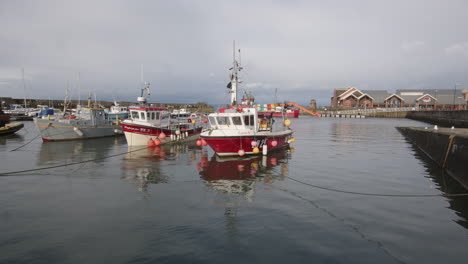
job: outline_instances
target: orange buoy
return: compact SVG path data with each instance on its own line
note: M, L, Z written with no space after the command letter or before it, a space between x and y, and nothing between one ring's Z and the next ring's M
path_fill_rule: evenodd
M147 146L150 147L154 147L155 146L154 141L150 139L147 143Z
M166 138L166 134L163 132L162 131L159 135L159 139L164 140Z
M202 141L200 139L196 141L196 145L199 146L203 145L202 144Z
M209 144L203 139L201 139L201 142L203 146L207 146Z
M259 148L258 147L254 147L252 151L253 151L254 155L255 154L259 153Z
M257 141L252 141L251 144L252 147L256 147L257 145Z
M239 157L240 156L244 156L245 155L245 151L242 149L241 148L238 152Z

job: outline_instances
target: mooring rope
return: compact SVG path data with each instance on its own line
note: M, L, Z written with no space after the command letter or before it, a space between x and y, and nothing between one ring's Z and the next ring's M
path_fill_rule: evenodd
M29 144L34 140L38 138L41 134L39 132L37 135L26 143L12 150L10 150L10 152L15 151Z
M340 189L333 188L321 186L305 182L289 176L276 172L278 177L279 176L284 177L289 179L300 184L328 191L348 194L357 195L367 196L384 197L404 197L408 198L427 197L464 197L468 196L468 193L454 194L390 194L372 193L368 193L353 191L344 190Z
M455 136L456 135L450 135L449 137L449 141L446 152L444 160L442 166L442 168L445 168L446 166L446 162L448 158L450 151L452 147Z
M38 168L23 170L0 173L0 176L7 176L21 173L38 171L50 169L63 167L80 164L91 162L99 160L102 160L127 154L149 148L146 145L145 147L138 149L125 152L107 156L98 158L75 162L51 166Z

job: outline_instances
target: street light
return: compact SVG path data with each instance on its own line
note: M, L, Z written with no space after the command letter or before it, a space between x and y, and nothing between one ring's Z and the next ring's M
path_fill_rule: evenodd
M456 93L457 85L460 85L457 83L455 83L454 87L453 102L453 109L455 109L455 101Z

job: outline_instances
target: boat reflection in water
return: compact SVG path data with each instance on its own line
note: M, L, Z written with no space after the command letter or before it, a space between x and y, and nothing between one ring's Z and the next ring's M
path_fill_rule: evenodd
M194 144L167 144L153 147L137 146L128 146L128 152L123 159L121 168L122 174L121 179L126 180L133 181L137 187L139 191L146 192L148 189L149 184L158 184L167 183L170 181L169 177L161 168L160 162L177 160L182 153L186 153L196 151L196 145L194 148Z
M232 157L221 157L215 154L208 160L208 155L202 155L200 162L196 165L200 173L201 178L206 182L207 186L223 193L242 195L249 201L253 198L255 183L260 181L264 183L269 184L279 180L284 180L284 176L288 175L288 161L294 148L286 148L271 153L265 156Z
M37 166L47 166L58 165L66 163L73 163L85 161L88 161L79 166L82 167L90 166L87 164L95 164L101 162L110 155L122 151L120 147L124 142L124 138L114 137L107 137L105 138L89 139L77 141L65 141L49 142L41 144L39 154L38 152Z

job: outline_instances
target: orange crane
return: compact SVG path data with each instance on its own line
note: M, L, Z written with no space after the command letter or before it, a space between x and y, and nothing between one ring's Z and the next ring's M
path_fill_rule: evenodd
M311 115L319 117L317 118L321 118L321 117L320 113L315 112L308 109L298 104L293 102L291 102L283 104L283 106L294 106L304 111L305 112L309 113Z

